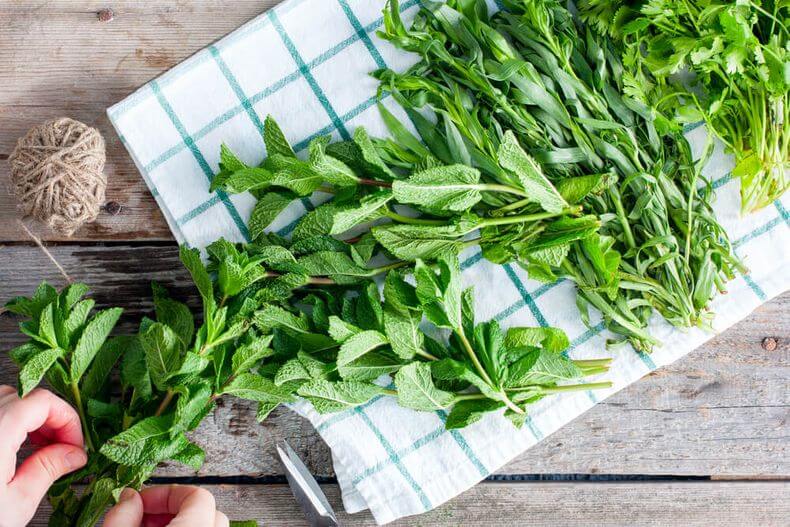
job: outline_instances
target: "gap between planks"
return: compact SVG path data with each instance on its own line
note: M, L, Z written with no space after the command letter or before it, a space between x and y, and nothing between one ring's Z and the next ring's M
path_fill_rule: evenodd
M670 525L701 526L786 525L790 512L790 482L623 482L601 483L575 482L530 482L526 483L482 483L435 509L422 515L402 519L390 524L394 527L413 525L428 527L471 525L486 527L513 525L616 526L657 526ZM218 508L234 520L255 519L263 525L274 525L278 527L303 527L307 524L287 485L211 485L203 487L215 494ZM344 512L337 485L323 484L322 488L337 514L340 524L349 527L371 526L376 525L368 511L350 515ZM44 527L51 508L44 503L30 526Z

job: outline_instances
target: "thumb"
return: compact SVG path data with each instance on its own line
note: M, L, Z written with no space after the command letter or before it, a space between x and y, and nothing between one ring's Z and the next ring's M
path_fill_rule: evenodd
M20 465L8 486L9 494L13 495L19 507L34 511L49 488L57 479L84 466L87 461L87 456L82 448L67 444L52 444L36 451Z
M139 494L134 490L130 488L126 488L121 494L118 503L109 510L104 519L104 527L140 527L143 521L144 515L144 509L143 502Z

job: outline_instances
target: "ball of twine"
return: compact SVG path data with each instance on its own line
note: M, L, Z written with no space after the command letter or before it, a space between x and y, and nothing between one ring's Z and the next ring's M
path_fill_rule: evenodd
M105 199L106 179L103 170L106 158L104 140L97 130L82 123L68 118L60 118L45 123L30 130L17 144L9 159L11 166L11 179L16 196L25 215L30 215L63 235L70 236L83 224L95 220Z

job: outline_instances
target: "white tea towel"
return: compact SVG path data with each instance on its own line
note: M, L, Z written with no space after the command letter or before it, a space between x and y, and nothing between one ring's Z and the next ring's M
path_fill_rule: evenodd
M385 0L289 0L194 56L108 110L109 116L158 202L178 241L201 248L220 237L243 242L248 237L246 222L254 203L252 196L208 192L209 182L216 171L222 142L252 166L263 160L262 120L271 113L298 150L303 150L312 138L323 133L348 139L355 127L365 125L374 137L387 134L375 104L377 83L367 73L381 67L404 68L415 59L376 37ZM518 431L503 417L491 416L461 431L444 431L445 413L419 413L401 408L389 397L378 398L354 410L322 417L304 402L294 407L311 421L332 450L335 468L348 512L370 509L379 523L429 510L461 493L590 407L656 368L675 361L714 335L697 330L680 331L655 318L651 331L665 344L648 356L626 346L608 353L604 345L607 335L598 318L590 329L582 324L574 300L574 288L568 281L546 286L529 280L518 266L494 266L483 260L476 249L463 254L464 281L475 286L478 320L495 318L505 325L548 325L562 327L572 339L572 358L615 356L608 378L616 384L611 390L569 394L545 399L533 407L525 427ZM790 196L745 219L739 218L738 182L729 179L731 160L718 151L705 170L717 188L716 211L752 274L729 283L729 293L714 301L716 331L724 330L790 286L790 220L787 209ZM315 204L306 199L280 216L272 229L287 235L298 217ZM402 3L405 18L415 14L417 0ZM706 132L701 128L690 133L693 144L700 146ZM384 102L397 115L405 115L390 99Z

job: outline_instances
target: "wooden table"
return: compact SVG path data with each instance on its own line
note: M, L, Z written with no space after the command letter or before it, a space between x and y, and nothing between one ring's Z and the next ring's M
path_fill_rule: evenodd
M746 320L672 366L656 372L599 405L497 472L493 477L431 513L396 523L400 525L620 524L639 525L789 525L790 511L790 458L788 454L790 379L788 316L790 293L765 304ZM62 286L63 278L19 226L13 199L8 190L8 157L18 137L43 120L66 115L99 127L107 141L108 203L97 222L80 230L72 240L41 232L51 252L73 278L92 284L99 303L125 306L124 329L132 331L130 323L151 310L149 282L154 279L172 287L176 295L196 305L194 292L177 258L177 247L151 196L105 116L105 108L180 61L270 7L277 0L162 0L155 2L106 0L106 4L89 0L0 0L0 281L1 301L18 294L29 294L42 278ZM196 439L207 451L207 464L196 474L180 466L164 466L156 473L162 481L190 481L209 486L230 518L255 518L269 525L305 525L285 483L273 449L276 439L287 438L322 481L337 511L342 511L328 450L307 422L284 409L259 426L250 405L237 399L221 405L201 426ZM21 342L15 319L7 314L0 316L0 347L4 350ZM14 383L15 369L4 355L0 359L0 383ZM350 516L340 513L345 525L371 525L373 519L366 513ZM107 6L114 10L114 20L102 23L96 13ZM47 513L44 505L33 525L45 525ZM767 345L766 337L776 338L778 346Z

